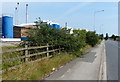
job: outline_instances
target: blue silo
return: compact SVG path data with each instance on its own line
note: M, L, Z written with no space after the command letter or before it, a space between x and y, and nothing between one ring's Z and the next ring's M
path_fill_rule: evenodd
M2 31L4 38L13 38L13 17L7 16L3 16L2 19Z

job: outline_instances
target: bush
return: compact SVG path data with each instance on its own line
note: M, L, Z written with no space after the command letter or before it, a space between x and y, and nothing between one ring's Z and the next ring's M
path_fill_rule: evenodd
M51 45L59 46L63 48L64 48L65 51L70 52L77 52L82 48L86 46L86 42L90 45L95 46L98 41L99 37L98 39L98 35L93 32L86 32L86 30L73 30L73 34L69 34L67 29L65 28L60 29L52 28L51 28L47 25L41 25L39 30L37 27L36 29L32 29L28 32L29 34L29 39L25 41L24 40L23 44L27 41L28 41L28 44L32 46L34 45L32 44L36 44L37 47L37 45L39 46L48 44Z
M90 31L86 33L86 43L87 43L92 46L95 46L99 40L99 36L96 34L94 33L96 32L90 32Z

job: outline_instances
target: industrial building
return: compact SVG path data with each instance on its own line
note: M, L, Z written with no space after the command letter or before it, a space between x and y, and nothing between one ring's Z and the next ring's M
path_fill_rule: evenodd
M27 32L28 32L30 28L37 28L35 27L36 23L30 23L17 25L13 25L13 17L11 16L2 16L0 19L0 25L1 39L2 41L4 38L4 42L5 40L7 41L11 40L9 41L19 41L23 40L28 39L29 36ZM42 23L40 24L46 24L50 26L50 28L55 28L60 29L60 25L57 23L47 20L42 20Z
M27 39L29 36L27 32L29 31L29 28L33 28L34 30L36 23L28 23L28 4L26 4L26 24L20 24L20 26L18 22L19 20L19 14L18 16L19 8L19 3L17 3L17 7L15 7L15 25L13 25L13 17L8 15L4 15L1 17L0 18L0 42L1 40L4 41L2 40L7 41L19 41ZM61 28L59 24L48 20L43 20L42 19L41 24L46 24L50 26L50 28L55 28L60 29Z
M41 22L42 24L46 24L50 26L50 28L55 28L60 29L60 27L59 23L56 23L49 20L42 20Z
M34 24L35 25L37 24L34 23L28 23L26 24L15 25L14 28L14 38L21 38L21 40L29 39L28 38L29 36L27 32L28 32L30 28L35 28Z

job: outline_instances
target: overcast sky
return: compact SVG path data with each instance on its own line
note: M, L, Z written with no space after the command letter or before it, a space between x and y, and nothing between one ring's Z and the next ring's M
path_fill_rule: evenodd
M34 22L37 19L35 18L41 17L42 20L50 20L54 22L58 22L61 26L65 26L65 22L67 22L69 27L84 29L93 30L94 22L94 12L97 11L104 10L104 12L99 12L95 14L95 28L98 34L99 33L109 33L110 35L113 34L118 34L118 3L116 2L20 2L19 9L19 24L25 23L25 4L28 4L28 17L30 23ZM2 13L5 14L7 13L8 14L12 15L14 18L14 22L15 20L15 12L16 2L6 2L2 3Z

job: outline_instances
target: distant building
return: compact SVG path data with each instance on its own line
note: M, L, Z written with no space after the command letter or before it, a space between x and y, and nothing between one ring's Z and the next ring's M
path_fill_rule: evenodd
M67 27L68 32L69 34L73 34L73 28L71 27Z
M27 39L29 36L27 32L29 31L29 28L35 28L34 24L35 25L37 24L33 23L26 23L28 24L24 24L16 25L14 27L14 38L21 38L23 40Z
M59 23L56 23L49 20L42 20L41 22L42 24L46 24L50 26L50 28L55 28L60 29L60 27Z

